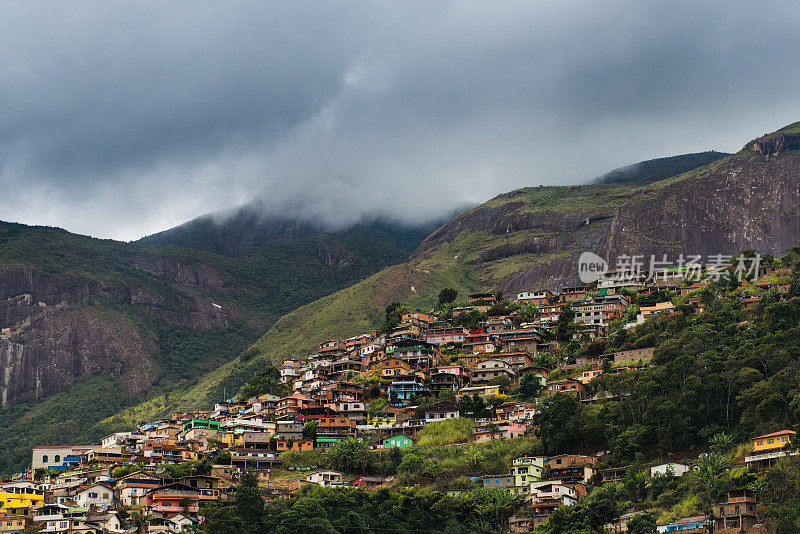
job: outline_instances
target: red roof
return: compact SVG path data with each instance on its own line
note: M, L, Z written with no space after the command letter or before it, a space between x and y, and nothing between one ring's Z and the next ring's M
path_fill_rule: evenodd
M796 435L796 432L791 430L782 430L776 432L756 437L750 439L758 439L776 437L776 436L791 435L793 436Z

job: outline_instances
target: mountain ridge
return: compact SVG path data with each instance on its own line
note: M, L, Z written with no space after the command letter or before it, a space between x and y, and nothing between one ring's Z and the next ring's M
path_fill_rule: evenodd
M590 183L614 183L640 181L656 181L687 172L705 165L732 154L715 151L704 151L706 152L692 153L652 159L615 169L591 181Z

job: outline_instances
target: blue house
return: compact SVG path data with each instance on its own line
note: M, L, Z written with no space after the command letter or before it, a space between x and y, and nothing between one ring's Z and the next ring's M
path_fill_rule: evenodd
M391 385L387 387L387 392L391 398L392 392L396 392L398 400L409 400L412 395L421 395L429 392L428 388L425 386L424 381L421 377L414 375L408 376L398 376L393 378Z
M704 529L709 523L705 516L694 516L681 519L673 523L656 527L658 533L677 532L685 531L693 529Z

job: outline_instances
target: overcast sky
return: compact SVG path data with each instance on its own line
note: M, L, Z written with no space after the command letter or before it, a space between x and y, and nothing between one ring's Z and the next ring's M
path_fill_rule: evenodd
M303 212L341 223L380 213L410 221L433 218L467 202L479 202L521 186L582 183L611 169L645 159L710 149L735 151L752 138L800 119L800 2L609 1L443 2L432 1L206 2L34 2L27 0L0 6L0 220L60 226L79 233L129 240L170 227L196 216L262 196L268 209L280 211L284 204L302 207Z

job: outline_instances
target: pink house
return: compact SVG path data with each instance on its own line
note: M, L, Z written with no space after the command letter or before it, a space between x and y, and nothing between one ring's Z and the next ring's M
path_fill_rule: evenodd
M473 431L475 436L476 443L483 443L498 438L503 437L507 439L519 438L524 437L526 429L526 425L522 423L502 420L486 423L476 426Z

